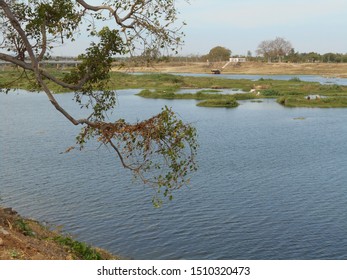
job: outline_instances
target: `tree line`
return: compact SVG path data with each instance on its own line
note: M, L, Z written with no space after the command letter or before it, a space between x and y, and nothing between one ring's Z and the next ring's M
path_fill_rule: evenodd
M147 50L137 57L137 60L145 59L146 61L165 62L219 62L228 61L230 57L246 57L248 61L269 62L280 62L303 63L347 63L347 54L329 52L329 53L322 54L315 52L305 52L301 53L295 50L291 42L281 37L277 37L272 40L265 40L259 43L254 56L250 50L245 56L239 55L234 55L230 49L222 46L213 47L207 54L201 55L197 55L193 54L185 56L169 56L161 55L160 51L156 49Z

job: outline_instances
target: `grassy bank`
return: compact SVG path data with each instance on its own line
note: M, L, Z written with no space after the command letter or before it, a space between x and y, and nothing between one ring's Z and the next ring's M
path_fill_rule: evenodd
M53 230L36 221L22 217L10 208L4 208L0 207L0 260L12 260L16 259L27 260L90 260L113 259L120 259L102 249L93 247L83 242L78 241L70 236L62 234L57 230Z
M145 98L164 99L188 99L202 101L198 103L197 102L197 106L204 107L217 107L234 108L240 104L235 100L244 98L243 94L231 95L225 94L221 94L214 90L212 92L214 93L207 93L210 91L198 91L195 93L176 93L175 89L158 89L154 91L148 90L143 90L137 95ZM246 99L256 98L256 94L249 94Z
M347 94L347 87L338 85L322 85L319 83L302 81L298 78L294 78L288 81L263 79L257 81L243 80L230 80L217 78L195 77L188 77L178 76L178 80L175 80L176 84L169 84L168 81L175 76L164 74L157 74L166 76L166 82L164 86L158 82L155 90L144 89L138 95L145 98L168 99L191 99L203 101L197 104L198 106L219 107L225 107L229 108L238 106L236 100L242 100L266 98L276 98L278 102L284 106L313 107L347 107L345 101ZM235 89L240 89L249 93L227 94L221 94L218 89L222 89L225 91ZM196 93L177 93L178 89L187 87L188 84L191 89L196 89ZM307 100L306 97L310 95L324 96L330 98L321 98L321 101ZM154 74L142 75L140 80L149 78ZM199 90L199 88L210 88L206 90ZM229 99L234 99L232 104ZM212 84L213 86L207 87Z
M313 95L317 95L336 98L329 98L329 106L331 107L346 107L343 97L347 95L347 87L333 84L323 85L319 83L302 81L298 78L294 78L288 81L265 79L262 78L255 81L244 79L224 79L220 76L210 77L201 77L181 76L163 73L137 74L131 74L116 72L111 72L110 75L109 89L145 89L138 95L145 98L176 99L191 99L203 101L212 100L216 100L213 102L208 102L200 103L201 106L214 104L220 106L224 103L219 100L226 99L233 97L236 100L241 100L261 98L275 98L284 97L287 101L283 103L283 99L278 99L279 103L285 106L298 106L317 107L328 106L322 102L315 102L305 103L304 96ZM24 78L16 79L19 73L14 71L2 71L0 77L0 85L6 84L12 88L19 88L29 90L38 89L32 81ZM246 92L241 94L221 94L218 90L231 91L236 89ZM52 84L49 84L55 93L64 92L62 88ZM178 89L191 89L194 93L177 94ZM64 71L58 71L54 70L53 73L61 77L64 75ZM224 107L231 107L227 100ZM302 101L292 102L295 98Z
M319 108L346 108L347 106L347 96L335 97L331 97L316 99L309 99L309 101L306 97L298 96L300 97L294 96L285 96L277 99L277 102L287 107L298 107Z

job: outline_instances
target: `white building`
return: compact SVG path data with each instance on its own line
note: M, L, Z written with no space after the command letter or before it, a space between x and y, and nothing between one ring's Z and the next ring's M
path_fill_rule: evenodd
M229 57L229 62L236 63L246 62L246 58L242 57L231 57L230 59Z

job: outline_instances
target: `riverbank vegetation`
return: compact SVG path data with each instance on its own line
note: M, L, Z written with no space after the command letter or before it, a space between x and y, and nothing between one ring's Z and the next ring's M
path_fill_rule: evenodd
M197 106L204 107L215 107L232 108L236 107L239 105L235 98L231 97L224 97L226 98L218 99L212 99L203 101L198 103Z
M279 104L290 107L321 107L319 108L347 107L346 99L347 95L347 87L333 84L323 85L316 82L305 82L296 77L286 81L280 80L260 79L256 81L246 80L245 79L235 80L206 77L196 77L174 76L166 74L155 74L156 75L165 75L166 79L163 88L160 84L160 79L157 80L157 86L156 90L144 89L138 95L145 98L176 99L190 99L202 101L197 106L212 107L237 107L237 100L241 100L269 98L276 98ZM197 89L195 93L178 93L181 88ZM154 74L147 74L139 77L142 81ZM232 93L235 88L245 92L243 93ZM170 88L168 81L174 78ZM213 85L207 90L208 84ZM205 87L205 91L200 89Z
M0 260L13 260L17 259L24 260L90 260L113 259L119 259L119 258L101 249L93 247L83 242L78 241L70 236L63 234L58 229L53 229L34 220L23 217L17 214L17 212L10 208L4 208L0 206Z
M201 101L198 106L229 107L237 107L237 100L257 99L268 98L276 98L279 104L292 107L296 106L301 107L347 107L346 99L347 95L347 87L342 85L330 84L323 85L317 82L305 82L294 76L291 80L279 80L265 79L261 78L257 80L241 79L227 79L222 76L211 77L209 76L195 76L189 75L185 76L162 73L145 73L138 74L118 72L111 72L108 87L110 89L143 89L138 95L144 98L175 99L190 99ZM24 76L20 79L14 79L19 75L13 71L2 71L0 77L0 85L6 85L12 88L20 88L28 90L40 90L30 78ZM65 91L61 88L52 86L57 94ZM64 71L54 70L56 75L64 76ZM308 96L317 96L323 98L308 98ZM235 90L244 93L234 93ZM180 91L183 89L190 92Z
M287 107L299 107L320 108L342 108L347 107L347 96L334 96L323 98L308 99L307 97L297 96L284 96L277 99L278 103Z

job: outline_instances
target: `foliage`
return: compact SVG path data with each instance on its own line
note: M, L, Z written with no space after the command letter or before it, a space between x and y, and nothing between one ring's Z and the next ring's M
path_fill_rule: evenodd
M25 235L28 236L33 236L35 235L33 231L27 223L22 219L17 219L15 222L15 227Z
M106 1L100 6L90 4L82 0L73 1L69 0L36 0L24 2L17 0L0 1L0 24L1 28L0 41L0 59L9 62L23 70L18 76L29 78L31 89L44 91L53 106L73 124L84 126L76 140L82 147L88 139L95 138L104 144L112 147L125 168L129 169L145 183L157 188L156 192L171 198L171 191L178 188L189 181L188 173L196 169L195 159L197 143L195 130L191 125L183 123L170 109L166 108L154 117L135 124L130 124L121 119L113 123L107 123L107 112L114 108L117 101L115 92L110 83L111 64L115 55L134 54L141 48L143 53L147 50L176 51L182 42L181 26L176 26L177 14L174 0L164 0L142 1L134 0ZM77 67L68 72L58 73L42 68L39 63L49 56L53 49L67 41L74 41L77 34L83 32L89 35L91 43L78 58L81 62ZM62 107L54 96L52 91L57 86L63 91L75 91L74 100L82 108L91 108L91 113L84 118L77 119ZM0 88L13 86L6 81ZM144 177L144 173L153 175ZM85 29L85 23L90 23ZM112 20L112 25L107 21ZM156 196L155 201L159 200Z
M217 107L230 108L234 108L238 106L239 105L235 98L231 97L227 97L223 99L212 99L203 101L197 104L197 106L204 107Z
M196 170L195 156L197 151L196 134L195 128L182 122L177 117L171 109L164 107L161 113L147 120L134 124L127 124L125 120L121 119L114 123L100 123L93 126L86 126L79 135L77 139L82 148L87 139L96 138L100 142L104 144L109 144L117 153L123 165L133 171L135 177L140 178L146 184L157 188L157 195L153 197L153 202L156 206L161 204L161 196L167 197L171 200L173 190L178 189L189 182L188 173Z
M282 105L289 107L302 107L323 108L346 108L347 106L347 96L333 97L322 98L314 99L308 99L304 96L284 96L277 99L277 102Z
M230 50L226 48L221 46L217 46L217 47L212 48L209 53L207 57L211 62L222 61L228 61L231 55L231 51Z
M242 96L244 95L246 96L245 100L246 99L250 98L248 94L221 94L212 89L210 90L212 91L206 90L202 90L198 91L195 93L186 93L178 94L174 92L178 89L165 90L161 89L158 89L154 91L148 90L142 90L138 95L145 98L164 99L185 99L202 100L221 99L232 98L239 99L243 99Z
M72 238L65 236L58 236L54 238L56 242L69 248L70 251L78 258L84 260L101 260L102 258L100 254L94 249L85 243L74 240Z
M273 59L277 57L279 61L281 61L283 57L290 53L291 50L293 49L291 43L283 38L279 37L277 37L273 40L267 40L263 41L258 45L257 54L262 56L266 58L269 62Z
M301 82L301 79L297 77L292 77L294 78L289 79L289 81L294 82Z
M273 96L279 96L280 94L280 92L276 90L272 89L266 89L264 90L260 93L264 96L268 96L266 97Z
M297 52L292 48L289 53L285 55L282 59L283 61L295 63L347 63L347 54L335 53L331 53L331 52L323 54L321 54L314 52L305 52L301 53ZM260 53L257 54L267 59L270 58ZM273 58L268 59L274 61L276 59L274 58Z

